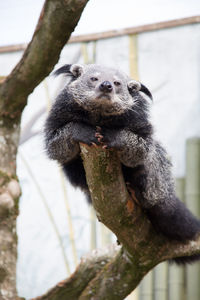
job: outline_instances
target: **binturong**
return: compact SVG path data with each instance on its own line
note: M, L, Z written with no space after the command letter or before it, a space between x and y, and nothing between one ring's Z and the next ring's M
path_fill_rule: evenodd
M116 69L94 64L89 65L67 64L55 71L55 75L63 74L69 78L65 86L60 92L53 105L45 124L45 145L48 157L60 163L68 179L74 186L82 189L90 202L90 195L86 180L85 172L81 158L79 142L89 145L101 145L105 148L113 148L117 150L122 167L123 176L125 180L135 192L136 198L156 231L162 234L170 240L175 240L183 243L189 240L195 239L200 232L200 223L176 196L173 178L171 172L171 164L164 148L154 138L152 125L149 120L149 110L152 96L148 88L139 82L132 79L122 72ZM182 264L200 259L200 254L187 257L174 258L174 262Z

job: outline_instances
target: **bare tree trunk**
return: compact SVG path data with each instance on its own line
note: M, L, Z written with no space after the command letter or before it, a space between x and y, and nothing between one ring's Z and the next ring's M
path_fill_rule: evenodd
M17 247L16 224L16 218L18 214L18 200L20 193L20 188L16 178L16 154L18 142L19 134L19 127L17 124L13 127L15 128L3 127L0 128L0 299L17 299L16 292L16 280L15 276L16 264L16 259L17 255L16 251Z
M16 175L16 156L19 138L21 116L23 109L27 102L27 97L33 90L49 73L53 68L59 57L61 50L66 43L75 27L88 0L46 0L43 8L34 34L32 40L25 51L23 57L8 77L0 81L0 300L17 300L16 285L16 261L17 255L16 250L17 246L16 225L16 220L18 213L18 201L20 194L20 189Z

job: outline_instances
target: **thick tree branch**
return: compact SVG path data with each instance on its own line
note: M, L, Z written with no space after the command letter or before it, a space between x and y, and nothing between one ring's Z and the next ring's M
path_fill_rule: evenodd
M75 27L88 0L46 0L42 11L34 34L32 40L25 51L23 57L8 77L0 85L0 118L6 117L16 122L16 119L20 118L23 107L25 106L27 97L33 90L51 71L58 60L61 50L66 43Z
M79 275L78 270L83 268L83 261L78 268L76 273L68 280L61 284L58 292L58 287L54 288L44 296L37 298L37 300L47 299L52 300L62 299L57 296L62 294L64 299L95 300L110 300L114 299L119 300L124 299L130 292L134 290L145 275L155 266L162 261L171 259L175 257L192 255L200 253L200 237L195 241L191 241L184 244L169 241L161 235L155 232L151 224L134 199L135 197L132 190L132 198L127 191L121 171L121 168L117 154L114 150L106 150L99 147L90 147L85 145L81 145L82 156L89 186L98 219L113 231L122 245L121 249L112 256L102 268L97 269L94 266L94 272L90 279L86 281L83 273ZM68 289L70 280L74 275L78 276L82 283L82 292L80 288L75 298L71 298L72 289ZM88 263L87 261L84 268L88 269ZM96 258L100 264L101 256L100 260ZM92 262L90 267L93 268ZM56 296L52 292L56 292Z
M59 57L61 50L66 43L75 27L88 0L46 0L36 28L35 32L31 41L24 53L22 58L7 78L0 78L0 229L1 233L0 238L0 299L5 300L17 299L16 286L15 281L17 237L16 236L16 218L18 214L18 200L20 193L19 185L16 179L16 156L19 140L20 124L20 120L23 109L27 102L27 97L33 90L49 73L53 68Z
M79 298L79 296L87 285L106 264L119 252L119 247L113 247L113 246L106 249L100 250L96 250L92 251L89 255L87 255L82 258L80 263L76 270L68 279L61 282L44 295L40 297L35 298L32 300L65 300L67 299L74 300Z
M93 200L93 204L96 210L98 219L113 231L124 248L123 253L126 253L131 263L127 270L121 268L122 262L120 258L118 263L110 263L110 268L111 272L109 273L107 266L95 277L83 293L83 299L91 299L91 289L95 291L92 295L95 299L105 299L105 295L107 295L106 299L112 299L108 297L115 294L118 282L117 273L120 277L120 282L118 291L115 299L123 299L135 288L146 273L156 265L162 261L182 256L187 256L200 253L200 237L195 241L191 241L187 243L183 244L176 242L171 242L163 236L155 232L151 224L145 215L135 201L133 201L134 196L131 198L127 192L117 154L114 150L105 150L99 147L89 147L83 144L81 147L85 170L86 170L87 180ZM113 276L112 284L108 279Z

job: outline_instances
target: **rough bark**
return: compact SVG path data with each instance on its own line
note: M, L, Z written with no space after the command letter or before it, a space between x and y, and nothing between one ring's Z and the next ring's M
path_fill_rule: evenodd
M4 300L11 299L17 299L16 292L16 286L15 273L16 267L17 247L16 224L16 220L18 213L18 199L20 195L20 189L19 184L16 177L16 153L19 135L19 127L16 123L13 127L0 127L0 299Z
M97 148L84 145L82 148L82 155L88 183L92 197L93 204L96 210L98 219L113 231L116 235L118 240L123 246L123 251L128 257L131 262L128 269L122 269L123 260L111 266L111 273L105 268L96 276L83 293L84 297L79 299L90 299L91 295L95 299L112 299L112 295L115 295L115 299L123 299L135 288L146 273L159 263L165 260L181 256L185 256L200 253L200 237L195 241L191 241L185 244L181 244L176 242L172 242L155 232L149 221L141 210L136 201L133 201L134 193L132 200L126 190L117 153L113 150L105 150L98 147ZM119 280L114 278L120 274L119 290L117 284ZM91 291L95 291L92 295Z
M0 299L3 300L17 299L15 278L16 264L16 249L17 245L16 228L16 220L18 213L18 200L20 193L20 189L16 175L16 156L19 139L20 120L23 109L27 102L27 97L33 90L49 73L53 68L59 57L61 50L66 43L75 27L88 0L46 0L43 8L35 31L32 39L24 53L23 57L13 70L10 75L5 78L0 78Z
M105 265L118 253L118 247L109 247L108 249L96 250L92 251L89 255L83 257L78 267L70 278L61 282L44 295L40 297L35 298L32 300L65 300L67 299L74 300L78 299L80 295L85 288L88 284Z
M119 300L124 299L130 292L134 290L145 275L155 266L161 262L175 257L191 255L200 253L200 236L197 240L182 244L175 242L171 242L162 236L156 233L137 203L132 190L132 197L128 193L124 182L118 157L116 152L112 150L106 150L99 147L90 147L81 145L82 155L87 176L88 183L92 197L93 203L96 210L98 219L113 231L116 235L118 240L122 245L121 249L116 252L101 269L101 259L98 263L100 268L99 270L95 264L94 271L90 279L86 281L88 277L88 262L85 263L85 272L81 273L78 270L84 270L82 262L74 275L57 287L56 296L52 293L56 290L54 288L44 295L36 299L39 300L75 299L84 300L113 300L111 299ZM76 294L76 298L71 298L71 294L75 287L69 284L76 274L80 274L78 281L84 288ZM58 295L62 295L62 297L56 297Z

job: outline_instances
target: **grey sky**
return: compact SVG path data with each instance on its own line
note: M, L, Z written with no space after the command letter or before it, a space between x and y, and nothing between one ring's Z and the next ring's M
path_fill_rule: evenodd
M150 23L200 14L200 0L90 0L76 29L75 34L79 34L102 31L112 29L129 27L144 24ZM1 30L0 37L0 46L5 45L24 43L30 41L42 7L45 0L0 0L0 26Z

